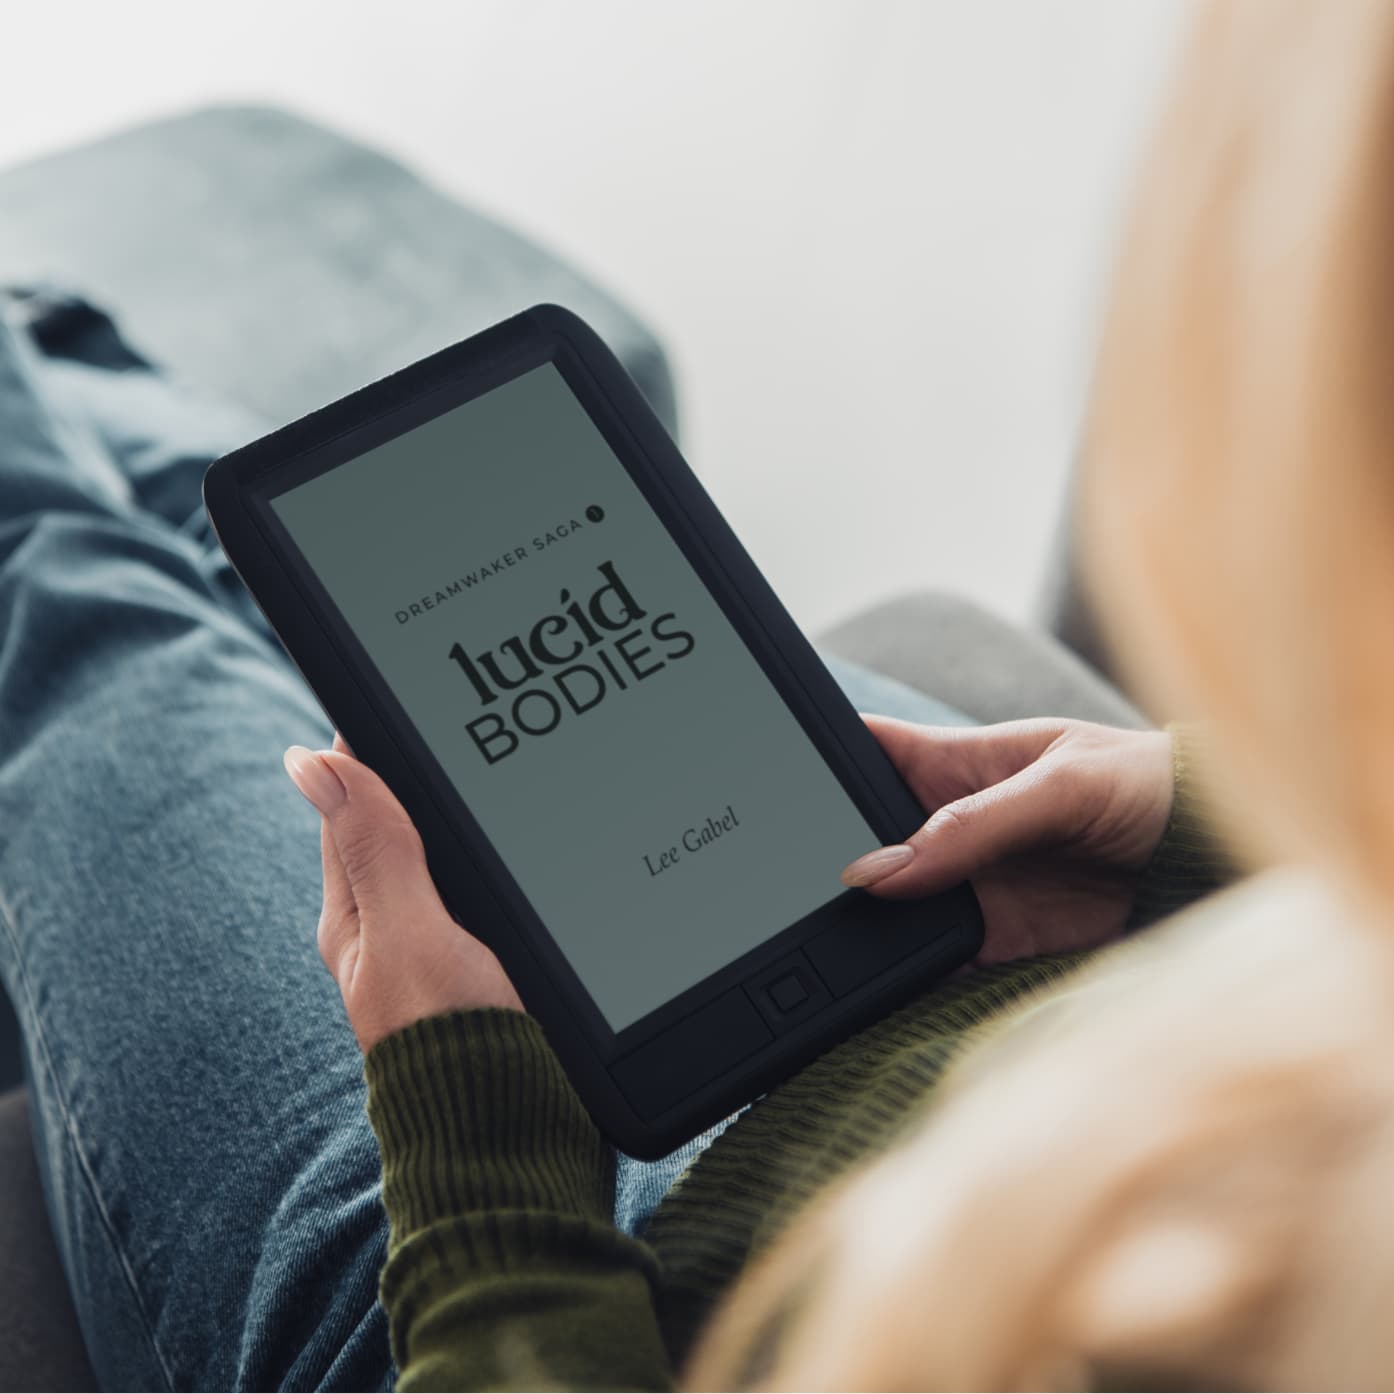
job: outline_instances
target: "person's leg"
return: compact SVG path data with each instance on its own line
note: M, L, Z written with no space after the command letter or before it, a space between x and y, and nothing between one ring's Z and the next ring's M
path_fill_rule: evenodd
M740 1110L666 1156L653 1161L644 1161L616 1151L615 1224L631 1236L641 1234L658 1203L703 1151L744 1111ZM971 719L954 708L895 679L824 652L820 656L858 712L890 716L924 724L947 725L973 725Z
M21 1020L50 1210L94 1365L106 1387L386 1387L393 1374L375 1286L386 1243L376 1147L364 1115L360 1058L313 942L320 895L316 818L280 773L279 754L290 742L326 743L331 733L313 698L271 642L218 599L204 545L147 511L95 432L66 423L46 404L40 357L29 340L0 322L0 970Z

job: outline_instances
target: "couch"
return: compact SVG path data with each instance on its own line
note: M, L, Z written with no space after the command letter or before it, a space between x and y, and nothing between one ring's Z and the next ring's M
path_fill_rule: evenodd
M0 283L47 279L82 289L114 311L143 352L281 422L532 303L554 300L581 312L611 345L671 431L678 432L676 397L662 347L639 320L558 256L442 195L393 160L280 109L225 106L197 110L0 172ZM830 650L897 676L986 722L1042 712L1140 726L1139 713L1078 655L1047 633L1018 629L957 597L929 592L893 597L816 638ZM48 1225L32 1145L17 1028L0 992L0 1389L95 1389L96 1384ZM1066 567L1055 587L1055 622L1086 648L1091 630Z

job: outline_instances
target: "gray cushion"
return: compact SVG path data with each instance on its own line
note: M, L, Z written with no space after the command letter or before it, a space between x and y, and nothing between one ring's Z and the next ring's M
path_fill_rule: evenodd
M86 291L118 315L139 346L186 375L282 423L532 304L554 300L580 313L615 351L670 429L676 428L674 394L663 353L654 337L616 301L540 246L450 200L386 157L278 109L218 106L147 125L0 173L0 281L43 276Z
M819 639L830 651L896 677L916 689L934 695L983 723L1037 716L1062 716L1128 727L1147 726L1144 716L1077 656L1048 635L1018 628L959 596L927 591L888 600L827 631Z

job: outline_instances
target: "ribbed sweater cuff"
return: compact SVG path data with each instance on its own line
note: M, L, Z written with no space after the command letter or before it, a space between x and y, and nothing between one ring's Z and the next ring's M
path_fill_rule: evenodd
M609 1220L613 1199L613 1156L576 1095L536 1021L522 1012L486 1007L423 1020L379 1042L365 1057L369 1115L383 1159L383 1199L391 1224L391 1246L394 1251L416 1230L481 1211L526 1210Z
M1174 787L1172 808L1162 840L1142 876L1127 929L1140 929L1184 908L1188 904L1223 887L1238 874L1219 838L1204 796L1201 774L1207 763L1207 734L1201 726L1174 724L1167 728L1171 737Z

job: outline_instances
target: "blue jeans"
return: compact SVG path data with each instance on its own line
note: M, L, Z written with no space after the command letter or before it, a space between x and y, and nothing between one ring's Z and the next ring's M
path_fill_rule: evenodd
M376 1144L366 1121L360 1059L333 983L318 960L314 933L320 901L317 818L284 777L279 758L287 744L327 745L332 730L213 541L200 503L200 477L210 458L262 431L265 423L179 387L126 350L108 321L76 302L53 301L21 329L13 303L0 323L0 976L21 1021L46 1198L90 1354L103 1386L146 1388L389 1388L394 1377L376 1283L387 1243ZM617 1158L616 1222L633 1233L712 1133L656 1164ZM962 718L895 681L828 659L858 708L942 723Z

